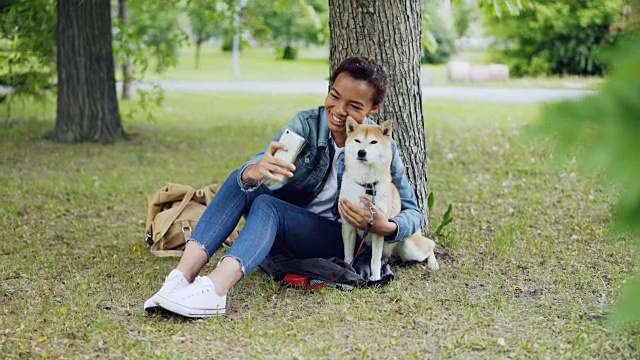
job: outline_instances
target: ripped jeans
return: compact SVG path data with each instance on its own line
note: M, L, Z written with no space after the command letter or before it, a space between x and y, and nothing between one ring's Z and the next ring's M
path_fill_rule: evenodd
M241 189L237 181L237 169L225 181L199 220L189 241L194 241L206 252L208 259L217 251L234 229L242 216L245 216L245 224L238 237L224 256L237 259L240 263L245 276L255 269L270 254L281 254L295 259L343 257L344 252L341 231L341 223L320 216L305 209L276 198L268 188L263 185L254 191L246 192Z

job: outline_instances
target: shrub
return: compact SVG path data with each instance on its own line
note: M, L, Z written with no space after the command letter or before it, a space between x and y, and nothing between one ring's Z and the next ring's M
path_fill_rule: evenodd
M294 60L297 58L298 54L298 49L288 45L279 51L282 53L278 57L284 60Z
M222 46L221 44L221 50L224 52L230 52L232 51L233 41L233 37L232 35L228 35L223 38ZM245 49L246 48L250 47L250 45L242 36L240 37L239 50L241 51Z
M489 34L495 37L497 47L493 54L494 59L509 64L514 75L549 75L553 74L564 75L601 75L606 71L607 63L599 56L604 45L614 43L619 36L620 31L610 31L619 19L625 0L536 0L511 13L503 11L498 15L494 6L489 2L483 2L484 19Z

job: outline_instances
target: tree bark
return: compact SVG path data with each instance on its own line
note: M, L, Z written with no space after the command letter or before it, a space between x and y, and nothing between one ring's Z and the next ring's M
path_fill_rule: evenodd
M131 84L132 76L132 65L131 60L127 55L125 62L122 66L122 93L121 95L123 100L128 100L132 98L132 88ZM128 0L118 0L118 14L120 21L124 27L129 26Z
M52 136L54 141L69 143L91 141L111 143L124 134L121 123L116 92L115 73L112 45L110 1L101 0L59 0L57 6L58 17L57 32L57 61L58 87L56 123Z
M422 97L420 81L421 33L421 3L417 0L329 0L330 54L331 70L335 69L340 62L347 57L359 55L370 57L382 62L387 70L390 81L389 93L383 106L376 117L377 121L389 119L394 121L394 136L407 171L408 177L415 191L419 205L425 217L424 233L428 233L428 187L426 167L425 133L422 109Z

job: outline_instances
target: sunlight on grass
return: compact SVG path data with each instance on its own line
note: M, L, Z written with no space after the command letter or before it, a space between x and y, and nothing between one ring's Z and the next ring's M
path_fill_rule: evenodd
M276 58L275 50L268 48L249 48L242 51L240 57L240 78L235 78L233 73L231 52L222 52L219 47L203 46L201 51L200 66L197 70L195 66L195 51L193 47L180 48L178 67L169 70L162 78L166 80L197 81L221 81L238 80L267 81L274 80L278 81L291 80L323 80L328 78L328 50L321 48L301 48L298 59L294 61L281 60Z
M225 176L261 148L269 138L299 110L319 105L323 99L317 96L225 94L171 94L152 122L142 116L125 120L124 126L133 139L106 146L92 144L58 145L43 138L53 128L53 103L15 105L8 120L5 106L0 107L0 185L5 191L1 207L0 248L0 346L3 357L219 358L640 358L640 334L628 331L613 331L597 318L612 308L621 284L632 270L636 253L629 238L610 236L609 223L614 196L592 179L575 175L573 165L553 169L545 165L549 152L548 144L529 141L521 136L538 115L537 107L499 104L468 104L442 101L424 102L430 190L437 196L430 223L434 224L452 202L454 220L438 238L441 271L430 273L422 263L394 270L397 278L387 287L346 292L332 289L304 292L285 288L260 272L251 274L230 293L228 317L196 322L144 315L141 303L158 288L164 276L175 266L176 260L151 256L143 239L147 195L168 181L198 186L224 180ZM124 104L124 112L136 103ZM220 257L216 254L207 269Z

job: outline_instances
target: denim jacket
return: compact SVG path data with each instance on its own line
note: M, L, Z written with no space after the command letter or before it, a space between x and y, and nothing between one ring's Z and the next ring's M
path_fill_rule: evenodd
M331 146L330 134L324 105L317 108L299 112L288 125L282 128L272 141L278 141L283 131L287 128L304 137L306 141L294 163L296 169L292 178L288 179L284 184L276 183L268 186L275 196L285 201L304 208L320 193L330 172L331 162L330 146ZM399 192L401 200L401 212L390 220L397 224L397 230L394 235L388 236L385 240L390 242L401 241L413 234L423 225L424 221L416 200L415 195L406 175L404 165L399 155L395 141L391 141L393 154L391 165L392 180ZM242 180L241 175L247 167L258 162L266 150L269 144L266 145L262 151L240 168L237 180L243 191L251 191L264 184L265 180L254 186L246 184ZM365 118L365 124L376 124L369 118Z

